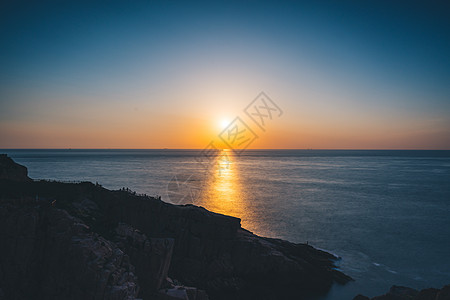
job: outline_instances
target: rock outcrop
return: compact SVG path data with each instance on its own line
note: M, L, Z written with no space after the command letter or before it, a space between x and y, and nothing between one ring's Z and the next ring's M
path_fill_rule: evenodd
M100 210L111 219L129 224L148 236L161 238L170 237L175 240L173 255L169 275L186 284L206 290L212 299L232 299L240 297L258 299L273 299L288 298L294 295L327 291L333 282L345 283L351 278L336 270L333 263L337 258L330 254L304 244L295 244L285 241L259 237L241 228L239 219L210 212L203 208L190 205L180 206L171 205L150 197L142 197L120 191L114 192L96 189L96 193L92 193L92 200L98 204Z
M5 154L0 154L0 179L4 179L18 181L27 181L31 180L28 176L28 171L26 167L16 163L10 158Z
M358 295L352 300L450 300L450 284L445 286L441 289L429 288L421 290L416 290L411 288L400 286L395 286L395 285L390 288L389 292L384 295L371 298L362 295Z
M334 262L337 257L304 244L295 244L282 240L259 237L240 227L240 219L214 213L192 205L178 206L166 203L156 198L136 195L127 191L111 191L90 183L73 184L47 181L13 180L7 176L0 180L0 237L2 241L0 248L0 288L9 299L20 299L23 295L18 290L37 295L35 299L52 299L56 297L68 299L131 299L135 297L146 299L180 299L199 300L214 299L299 299L306 296L326 293L334 282L343 284L352 279L335 269ZM70 288L63 292L62 286L66 285ZM11 272L14 276L6 275L4 271Z

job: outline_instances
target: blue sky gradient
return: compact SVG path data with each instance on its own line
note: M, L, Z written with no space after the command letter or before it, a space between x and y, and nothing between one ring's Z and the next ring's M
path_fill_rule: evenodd
M178 136L180 129L187 126L195 131L215 122L219 118L232 118L262 90L268 92L288 113L276 126L275 132L257 146L263 148L373 148L450 149L450 7L446 2L376 1L320 2L313 3L268 1L185 2L179 1L70 2L17 2L1 3L0 32L0 147L85 147L156 148L160 147L201 148L207 137L204 131L190 142ZM108 136L108 131L123 132L134 129L146 131L145 142L119 136L112 141ZM161 132L155 132L149 116L169 132L170 139L161 139ZM82 135L90 128L93 135L103 137L83 140ZM53 132L55 127L66 128L65 134Z

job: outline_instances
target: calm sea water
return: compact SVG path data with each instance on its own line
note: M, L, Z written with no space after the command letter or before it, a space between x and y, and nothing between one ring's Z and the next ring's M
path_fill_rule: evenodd
M414 288L437 287L450 283L450 151L398 151L296 150L250 150L237 157L230 152L221 152L215 157L205 157L197 150L0 150L20 163L26 165L32 178L71 181L93 181L111 189L127 187L139 193L162 196L163 200L178 203L194 203L214 211L240 217L243 227L259 235L282 238L295 242L306 242L342 257L339 267L356 280L343 287L335 286L325 299L351 299L358 293L373 296L385 293L393 284L410 286Z

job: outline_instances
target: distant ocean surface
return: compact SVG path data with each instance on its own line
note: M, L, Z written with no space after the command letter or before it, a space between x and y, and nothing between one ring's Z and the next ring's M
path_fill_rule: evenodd
M340 256L339 268L356 280L345 286L335 286L324 299L352 299L358 292L370 296L383 294L394 284L417 288L434 287L439 288L450 282L450 151L330 150L249 150L236 157L231 151L221 153L216 157L206 157L198 150L8 150L0 150L19 163L28 167L30 177L37 179L50 179L66 181L93 181L113 190L126 187L138 193L161 196L164 201L179 203L194 203L216 212L232 215L241 218L243 227L259 235L281 238L294 242L306 242Z

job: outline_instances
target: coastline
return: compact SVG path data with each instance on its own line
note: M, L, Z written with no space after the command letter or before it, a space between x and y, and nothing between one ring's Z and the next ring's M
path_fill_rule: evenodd
M123 265L108 263L116 280L103 285L100 293L105 294L111 293L111 299L171 299L178 294L193 299L286 299L325 294L333 283L344 284L352 279L336 269L334 255L305 244L295 244L283 240L260 237L242 228L238 218L217 214L193 205L176 206L149 196L139 196L126 191L111 191L93 183L67 183L43 181L34 181L28 178L26 168L15 163L9 157L1 156L2 224L2 237L9 240L0 250L4 259L12 260L26 269L32 268L34 275L41 279L25 276L26 287L20 287L25 293L38 294L47 299L52 297L51 289L42 288L51 282L62 285L89 286L98 284L97 280L91 282L78 281L76 271L73 278L64 276L56 278L53 274L70 271L56 264L46 272L42 263L52 259L40 251L57 240L57 245L80 256L73 264L86 263L97 266L88 270L96 279L111 276L111 270L106 273L103 267L87 260L95 254L95 261L108 259L116 262L117 257L102 257L102 253L116 253L129 263L123 271ZM1 287L5 295L14 295L21 283L3 278ZM20 255L20 242L24 236L33 241L27 257L32 257L31 262ZM52 223L62 231L65 238L59 241L59 235L52 231ZM16 230L23 227L23 219L36 235L29 236L33 232ZM53 252L55 258L65 260L65 253ZM100 292L95 289L86 289L94 298ZM69 295L59 294L59 298L76 299ZM83 242L83 247L73 243L73 239ZM16 274L19 278L25 274Z

